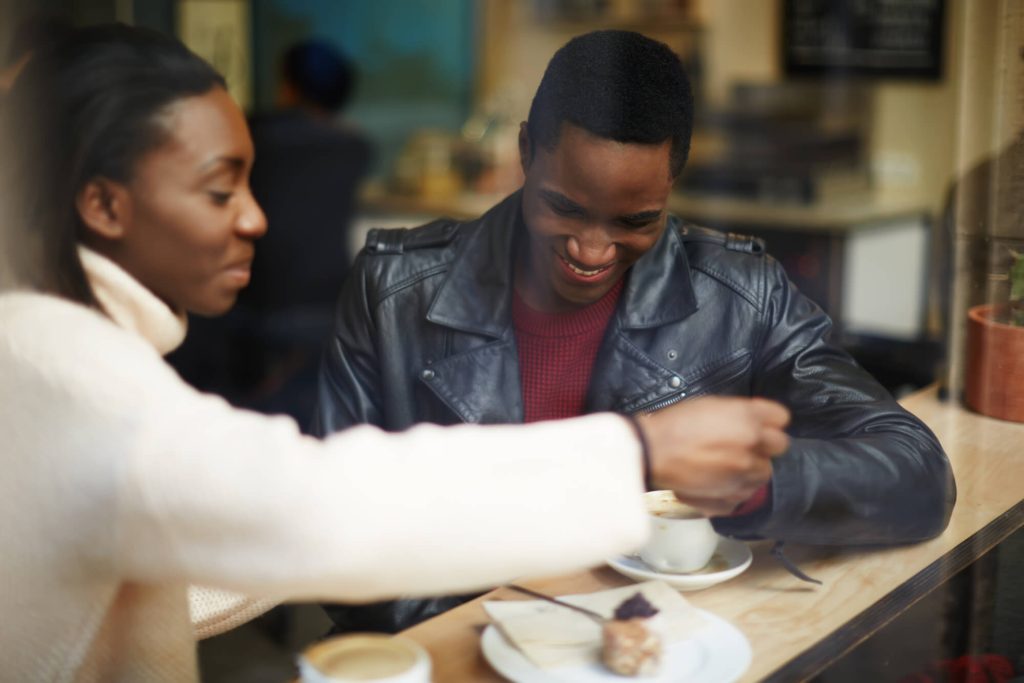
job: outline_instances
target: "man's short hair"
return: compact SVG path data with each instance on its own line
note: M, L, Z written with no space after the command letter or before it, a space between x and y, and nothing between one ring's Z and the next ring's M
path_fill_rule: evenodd
M550 150L557 145L562 122L568 122L600 137L627 143L656 144L672 139L670 169L672 177L677 176L685 164L688 155L693 124L693 98L690 84L678 57L667 45L634 32L603 29L574 38L556 52L548 65L532 103L527 124L532 145L538 143Z
M285 54L283 62L283 74L285 79L294 86L303 99L324 109L332 112L341 109L348 101L353 92L356 79L356 71L353 63L342 53L326 42L312 40L293 45Z

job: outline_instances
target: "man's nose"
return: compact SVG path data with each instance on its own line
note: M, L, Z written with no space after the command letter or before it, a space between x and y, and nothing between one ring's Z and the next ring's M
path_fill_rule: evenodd
M615 244L603 229L595 227L575 235L571 235L567 241L567 255L573 260L584 266L602 266L613 260L615 252Z

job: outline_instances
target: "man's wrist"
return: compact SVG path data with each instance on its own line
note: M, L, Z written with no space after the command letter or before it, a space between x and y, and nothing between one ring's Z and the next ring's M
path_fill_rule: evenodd
M771 501L772 492L771 485L771 479L769 482L763 485L747 500L737 506L729 516L738 517L751 514L767 506Z

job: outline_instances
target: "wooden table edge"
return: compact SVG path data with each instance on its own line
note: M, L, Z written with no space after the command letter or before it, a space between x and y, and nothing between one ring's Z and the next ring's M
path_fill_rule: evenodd
M862 642L872 636L887 624L952 576L965 568L1024 525L1024 501L1020 501L972 536L967 538L849 621L785 664L761 679L765 683L804 680L818 674Z

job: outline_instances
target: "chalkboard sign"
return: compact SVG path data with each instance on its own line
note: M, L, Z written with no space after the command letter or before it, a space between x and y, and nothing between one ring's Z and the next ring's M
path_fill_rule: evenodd
M850 74L864 76L939 79L942 74L942 54L945 0L783 0L783 49L785 74L796 76Z

